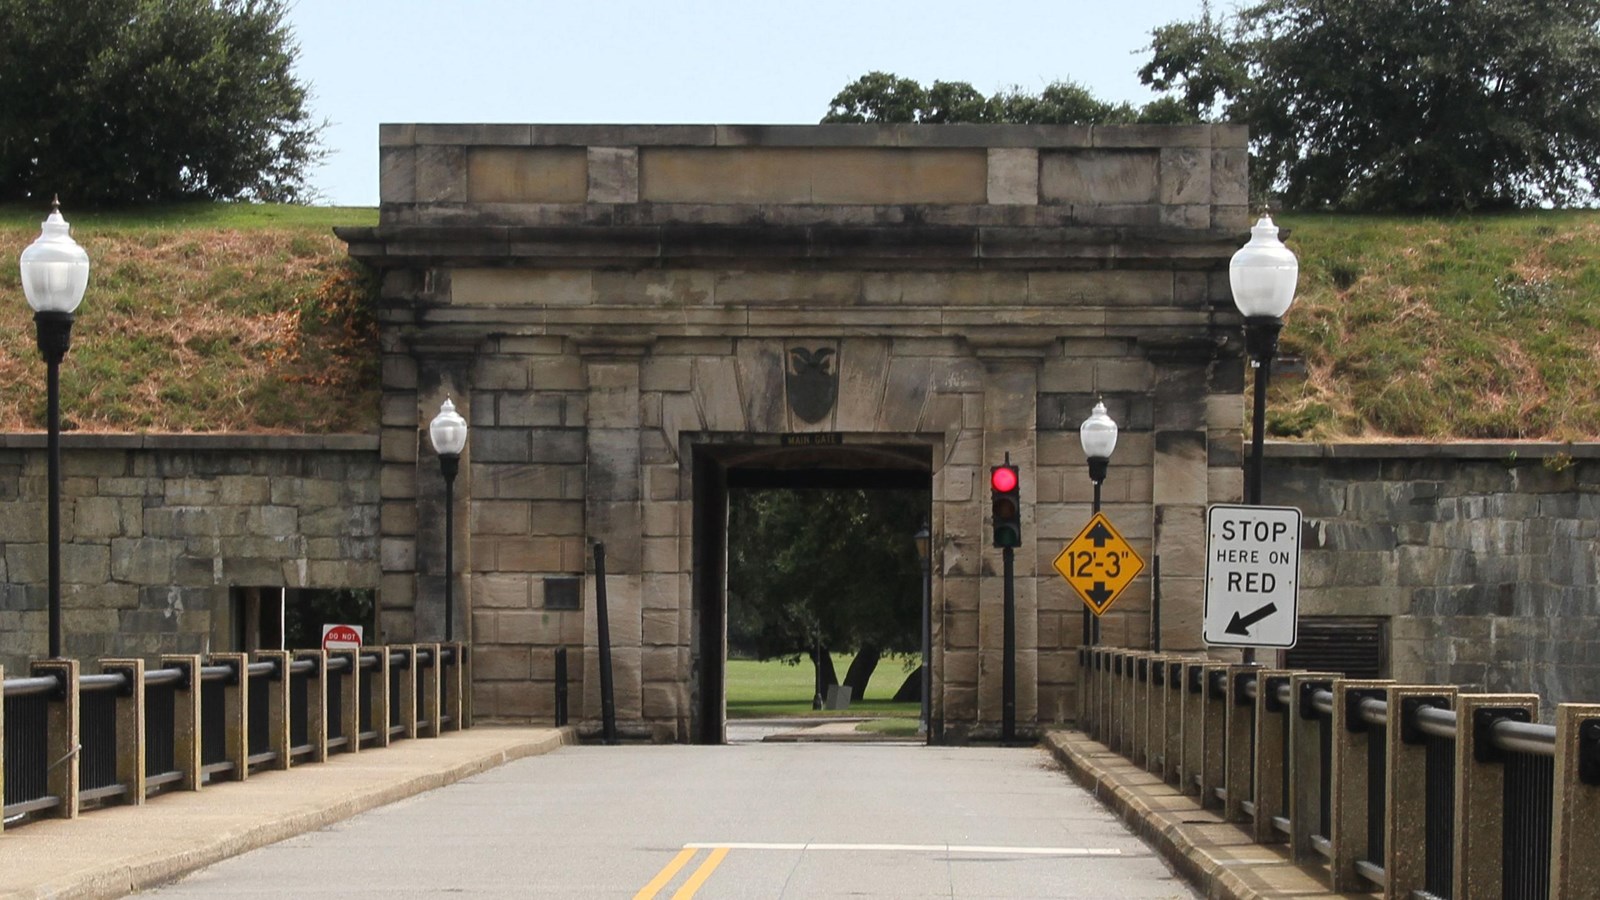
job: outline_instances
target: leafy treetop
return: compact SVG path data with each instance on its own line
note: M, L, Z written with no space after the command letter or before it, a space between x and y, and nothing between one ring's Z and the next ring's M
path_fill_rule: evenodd
M322 125L310 119L307 88L291 72L298 53L285 20L285 0L0 0L0 110L0 201L37 201L56 193L75 206L199 199L289 202L307 199L306 170L324 154L318 143Z

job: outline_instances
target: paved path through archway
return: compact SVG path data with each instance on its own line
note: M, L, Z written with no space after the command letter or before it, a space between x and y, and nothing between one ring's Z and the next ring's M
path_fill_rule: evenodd
M465 781L215 865L152 894L164 897L371 896L420 895L703 898L828 897L1192 898L1196 896L1153 852L1062 773L1043 751L1032 749L766 743L731 746L568 747L543 757L520 760Z

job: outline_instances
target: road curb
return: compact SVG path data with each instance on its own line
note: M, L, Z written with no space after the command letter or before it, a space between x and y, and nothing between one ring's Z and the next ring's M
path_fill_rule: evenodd
M222 860L348 819L358 814L457 782L521 758L544 754L577 741L573 729L483 728L451 733L436 739L397 742L387 748L331 757L324 763L253 775L243 783L220 783L198 792L166 794L143 806L122 806L89 812L76 820L46 820L0 834L0 898L23 900L38 898L113 898L164 884Z
M1338 897L1371 898L1378 894L1329 892L1325 882L1306 869L1292 863L1280 847L1258 844L1237 825L1229 824L1158 778L1079 732L1052 731L1045 735L1044 744L1071 777L1120 817L1136 833L1165 858L1173 868L1209 900L1268 900L1286 897L1308 900Z

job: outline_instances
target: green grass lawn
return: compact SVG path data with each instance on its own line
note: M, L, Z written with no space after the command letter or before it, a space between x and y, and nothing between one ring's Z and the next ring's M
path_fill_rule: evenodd
M895 703L890 699L911 671L904 666L904 657L887 657L878 664L864 698L853 699L849 711L812 711L815 671L809 660L793 666L777 661L728 660L726 671L727 713L730 719L775 716L843 716L858 715L916 717L920 711L919 703ZM848 667L851 657L844 655L834 655L835 670L842 676Z

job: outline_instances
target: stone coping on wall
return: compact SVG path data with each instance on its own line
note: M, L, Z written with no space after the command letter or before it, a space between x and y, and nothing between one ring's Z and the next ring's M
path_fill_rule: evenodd
M307 452L377 452L381 441L377 435L357 434L307 435L295 434L244 434L98 433L88 434L67 433L60 435L63 449L76 450L286 451ZM47 435L40 433L0 433L0 449L44 449L47 445Z
M722 125L550 124L392 123L379 125L379 147L426 146L605 146L768 147L1035 148L1044 147L1075 148L1244 147L1249 133L1245 125L1152 126L1148 125L1022 125L942 124Z
M1562 455L1576 459L1600 459L1600 442L1566 443L1562 442L1476 441L1448 442L1362 442L1306 443L1268 441L1264 445L1264 455L1279 459L1443 459L1499 461L1554 458Z

